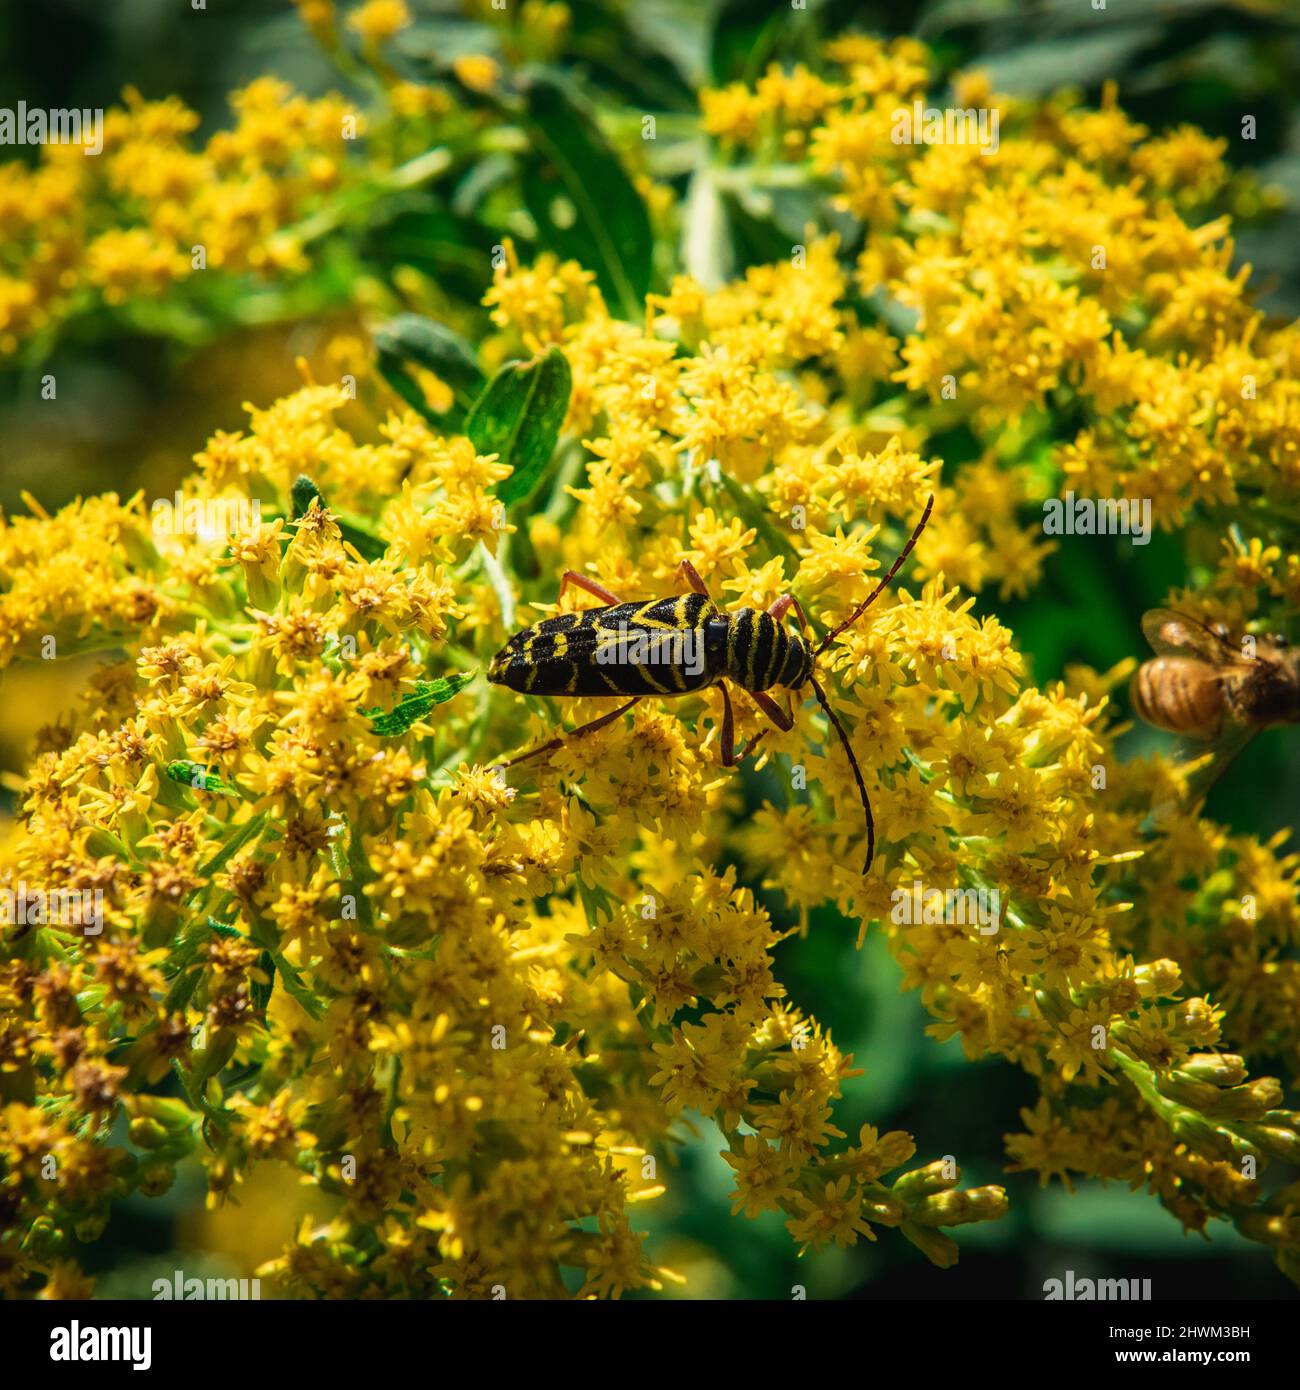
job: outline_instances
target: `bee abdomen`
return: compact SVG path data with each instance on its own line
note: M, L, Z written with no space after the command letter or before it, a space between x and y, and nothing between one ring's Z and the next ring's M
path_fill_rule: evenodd
M1206 663L1191 657L1167 656L1144 662L1134 678L1131 694L1134 707L1139 715L1150 724L1171 732L1202 738L1214 737L1221 727L1224 710L1224 693L1218 672Z

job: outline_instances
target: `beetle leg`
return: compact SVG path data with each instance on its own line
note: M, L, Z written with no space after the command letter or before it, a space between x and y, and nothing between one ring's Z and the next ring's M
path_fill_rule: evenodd
M779 597L767 610L770 615L779 622L793 605L801 628L806 630L809 626L806 616L799 602L793 594L787 593Z
M767 717L781 730L788 731L794 727L795 720L792 710L783 711L774 699L762 692L749 691L747 692Z
M683 558L677 569L678 579L685 579L691 589L706 598L710 597L707 587L691 562L687 559Z
M598 730L610 724L638 702L639 696L630 700L618 708L529 751L493 766L503 768L510 767L539 756L560 746L568 740L580 737Z
M720 738L720 746L721 762L724 767L733 767L736 762L734 747L734 728L733 709L725 683L719 681L719 688L723 697L724 713Z
M620 605L623 601L602 585L570 569L563 572L558 598L562 598L568 585L572 583L611 606Z
M735 749L733 709L725 683L720 681L719 688L722 694L724 706L724 715L720 738L720 746L721 762L724 767L734 767L752 754L757 744L763 737L766 731L762 731L749 741L738 754Z

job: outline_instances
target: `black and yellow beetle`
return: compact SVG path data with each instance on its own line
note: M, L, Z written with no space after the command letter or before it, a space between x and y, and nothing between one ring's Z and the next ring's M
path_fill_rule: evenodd
M796 693L808 683L843 744L860 793L867 824L868 844L864 875L874 858L875 829L868 794L853 750L815 675L815 662L836 637L858 620L890 583L916 544L931 515L934 498L930 496L921 519L899 556L871 594L815 648L802 634L808 622L794 595L783 594L764 612L745 607L730 614L719 610L690 561L682 560L678 572L691 591L675 596L627 603L596 582L569 569L562 577L560 595L572 583L608 605L548 618L513 635L489 665L488 680L524 694L557 697L631 696L616 709L503 764L510 767L612 723L643 697L674 698L718 684L725 702L720 749L723 766L732 766L755 749L762 733L737 755L728 680L745 690L774 725L785 731L795 726L789 699L785 710L766 692L775 685ZM802 632L789 632L781 621L793 606Z

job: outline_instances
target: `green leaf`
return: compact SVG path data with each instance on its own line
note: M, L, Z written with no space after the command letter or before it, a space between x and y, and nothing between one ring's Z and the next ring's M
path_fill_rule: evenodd
M723 473L719 473L720 479L743 521L756 530L769 550L775 550L798 567L799 560L798 551L777 529L770 518L770 514L762 504L748 489Z
M338 526L342 540L353 547L364 559L372 561L382 558L387 549L385 542L360 526L343 518L338 513L330 512L333 519ZM317 500L322 508L328 510L325 500L315 483L306 475L299 475L292 486L293 520L299 520L310 508L312 500Z
M438 16L419 19L395 37L394 46L407 57L431 59L442 68L450 68L454 58L472 55L501 56L501 28L496 25L467 20L458 15Z
M526 124L535 150L542 156L541 164L525 169L523 196L544 245L564 258L576 260L591 268L611 310L636 321L644 316L644 298L650 284L652 236L648 213L628 174L599 131L594 118L565 78L533 69L527 80Z
M484 379L473 350L467 342L444 324L415 314L402 314L386 322L375 331L374 338L380 371L393 389L426 419L444 426L454 425L469 402L482 388ZM457 403L456 411L441 415L431 409L423 392L407 369L409 364L432 372L451 387Z
M483 283L491 279L490 257L478 224L421 194L416 205L399 210L389 221L370 230L363 245L364 258L390 268L401 265L410 266L427 276L454 299L474 303L481 297Z
M382 737L394 737L405 733L410 727L429 713L432 708L451 699L466 685L474 679L474 673L455 673L429 682L417 681L415 690L398 701L391 711L384 712L377 708L362 712L371 721L373 732Z
M203 925L194 925L186 929L178 938L165 967L169 976L187 971L196 962L200 950L214 934L232 939L242 939L242 934L237 929L209 915Z
M322 495L313 480L301 473L295 480L291 488L292 520L299 520L309 511L314 500L320 501L321 507L325 506Z
M239 1042L239 1032L233 1028L217 1030L215 1037L206 1048L194 1050L192 1059L190 1096L197 1101L202 1095L207 1082L221 1072L232 1059Z
M790 47L799 22L807 18L806 12L783 13L771 5L770 0L721 0L714 17L709 57L714 82L719 85L734 80L742 80L751 84L778 55L783 40Z
M121 839L102 827L95 827L86 838L85 847L86 853L99 857L113 857L124 863L128 862L133 856Z
M474 405L464 427L478 454L494 453L513 470L497 487L497 497L508 506L532 494L552 457L567 410L571 389L571 370L561 349L553 346L532 362L507 364L498 373Z
M714 6L709 0L659 0L655 5L632 5L627 7L625 18L638 47L662 53L670 59L692 91L709 83L709 47L715 19Z
M202 971L187 969L180 973L168 994L164 1006L167 1012L179 1012L184 1010L202 978Z
M1065 85L1081 85L1098 82L1123 70L1143 48L1155 48L1163 39L1160 27L1153 25L1131 26L1059 39L1044 39L980 58L980 70L988 73L993 91L1016 96L1039 96Z
M711 291L719 289L731 278L734 266L731 237L726 206L709 167L703 162L690 179L683 216L682 259L686 271L705 289Z
M505 153L496 153L477 158L452 194L451 208L454 215L463 219L468 219L479 213L484 202L492 192L507 185L514 176L514 161Z
M184 1093L194 1108L200 1112L223 1134L228 1132L231 1120L235 1118L232 1112L224 1108L218 1109L209 1104L203 1095L205 1081L197 1077L192 1070L188 1071L182 1067L178 1059L173 1059L172 1070L179 1082ZM204 1053L194 1053L196 1065L203 1057Z
M324 1011L324 1004L309 992L297 973L280 954L272 953L284 990L314 1019L319 1019Z
M216 771L209 769L203 764L187 760L177 760L168 764L165 770L167 777L172 781L195 790L230 796L238 796L242 795L238 788L224 781Z
M217 852L201 865L197 871L200 878L208 878L220 871L233 856L249 839L263 828L268 814L264 812L252 818L234 831Z
M258 961L258 970L267 977L264 982L252 981L250 987L250 996L254 1009L260 1014L265 1015L274 987L276 969L274 957L270 951L264 951Z

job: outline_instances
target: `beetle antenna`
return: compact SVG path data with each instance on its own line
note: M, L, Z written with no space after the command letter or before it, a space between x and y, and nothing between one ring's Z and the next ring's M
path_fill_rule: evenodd
M888 572L865 602L860 605L845 621L831 631L816 649L814 656L820 656L837 636L856 621L872 603L888 586L916 544L930 517L934 502L934 497L931 493L920 521L908 541Z
M856 757L843 727L828 702L824 691L814 676L811 681L817 699L837 733L843 745L858 787L866 819L868 843L866 860L862 871L864 875L869 871L874 857L874 843L875 839L874 824L868 793Z

